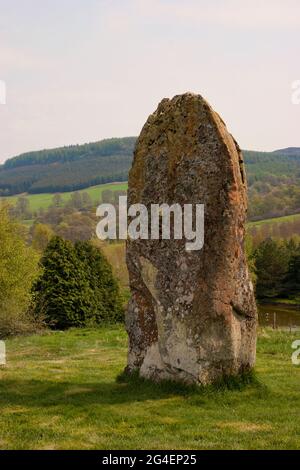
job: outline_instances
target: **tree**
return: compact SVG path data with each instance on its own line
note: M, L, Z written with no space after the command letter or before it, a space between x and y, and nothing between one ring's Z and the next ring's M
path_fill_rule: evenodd
M31 302L31 288L34 281L39 274L38 265L38 254L30 247L26 243L24 235L24 229L18 224L10 219L8 213L8 208L4 206L0 207L0 337L8 336L15 333L19 333L29 328L32 322L32 318L28 310Z
M76 212L69 215L65 216L62 222L58 225L55 228L56 233L63 238L67 239L73 242L80 241L87 241L91 239L95 234L95 229L96 223L94 217L89 216L89 213L84 213Z
M77 256L84 264L86 268L86 275L93 293L93 302L95 310L95 319L97 324L104 320L109 321L118 321L123 319L123 312L119 290L119 286L117 281L112 272L112 268L104 255L100 249L88 242L77 242L75 245Z
M292 256L289 262L288 271L284 281L284 292L287 297L295 296L300 294L300 250L298 247L298 253Z
M285 245L279 241L270 238L265 240L259 245L254 254L255 260L257 280L256 287L256 293L258 298L272 298L277 297L283 293L284 287L284 280L288 269L289 257L289 253Z
M254 286L256 283L256 274L255 257L253 245L253 240L252 236L247 233L245 239L245 247L249 272L251 277L251 280Z
M87 210L91 210L93 206L93 201L91 197L88 192L82 192L82 208Z
M15 205L11 210L11 215L19 219L23 219L24 220L29 219L32 217L32 213L30 210L30 204L28 198L24 196L19 196Z
M72 193L70 198L68 202L67 201L67 206L72 208L75 209L81 209L83 205L82 193L80 192L76 192Z
M90 298L92 294L87 283L83 264L78 261L74 248L71 242L62 239L62 238L55 236L50 241L45 251L41 261L43 272L34 287L36 302L36 313L45 315L49 323L59 328L66 328L74 325L79 326L84 326L90 311Z
M112 275L110 266L101 253L87 243L74 244L55 235L50 241L44 253L42 260L43 273L35 285L34 290L36 298L36 312L45 314L49 324L58 328L67 328L71 326L84 326L99 323L105 319L112 321L120 317L118 286Z
M101 197L101 202L104 203L112 203L114 202L114 198L113 191L108 189L104 189L102 192Z
M54 235L54 233L50 226L46 224L38 223L34 225L32 232L32 244L33 248L40 252L43 252L46 248L50 240Z
M54 195L52 199L52 203L53 207L61 207L63 204L63 199L61 195L61 194L58 193Z

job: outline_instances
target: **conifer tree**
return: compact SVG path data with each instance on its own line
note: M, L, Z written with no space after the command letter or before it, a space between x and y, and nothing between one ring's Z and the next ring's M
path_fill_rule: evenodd
M85 264L85 272L91 289L93 293L93 303L95 307L95 320L97 324L104 320L107 321L117 321L122 319L123 315L118 283L114 276L110 265L103 253L89 242L77 242L75 245L75 249L79 260Z
M285 280L284 292L287 297L289 297L299 295L300 295L300 250L298 250L298 254L293 255L290 260L289 265L288 271Z
M35 286L36 298L36 308L38 312L43 312L46 316L50 324L60 328L64 328L75 325L83 327L90 312L90 302L91 292L86 277L83 264L79 263L72 243L56 236L51 239L45 251L41 262L43 269L43 273L39 279Z
M284 280L288 270L289 256L288 250L284 244L274 239L269 238L263 241L258 247L255 252L255 262L257 279L256 288L256 293L258 298L272 298L277 297L283 293L284 287Z
M57 328L67 328L71 326L87 326L100 323L104 321L116 321L121 319L122 313L118 284L112 273L111 267L101 251L88 242L79 242L74 246L71 242L56 236L51 239L44 253L42 260L43 273L34 287L36 298L36 310L47 317L49 324Z

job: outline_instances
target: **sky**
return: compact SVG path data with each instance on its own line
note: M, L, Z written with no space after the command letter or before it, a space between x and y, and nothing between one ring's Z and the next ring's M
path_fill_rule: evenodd
M6 104L0 104L0 161L27 151L95 141L105 138L138 135L146 119L155 109L162 98L189 91L202 94L221 116L242 148L256 150L271 150L292 146L300 146L300 106L292 103L292 83L300 79L300 0L34 0L0 0L0 80L6 84Z

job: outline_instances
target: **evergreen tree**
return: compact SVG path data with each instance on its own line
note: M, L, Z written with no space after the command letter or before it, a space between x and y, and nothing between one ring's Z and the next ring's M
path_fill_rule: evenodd
M72 243L56 236L51 239L45 251L41 262L43 269L43 273L36 284L34 289L36 294L36 308L37 312L45 314L50 324L60 328L66 328L72 326L84 326L89 318L91 310L91 300L92 293L87 280L83 263L79 263Z
M97 324L104 320L109 321L118 321L123 319L123 312L118 283L114 276L110 265L103 253L89 242L76 242L75 247L78 259L85 265L86 273L90 287L93 293L93 302L95 310L95 320Z
M255 251L255 261L257 281L256 284L256 293L258 298L272 298L277 297L283 293L284 289L284 280L288 269L289 257L289 252L284 244L273 239L269 238L262 242Z
M284 292L287 297L296 296L296 295L300 295L300 251L298 248L298 254L294 254L291 258L289 264L288 271L285 279L284 286Z
M59 328L66 328L72 326L85 326L108 321L115 321L120 320L122 311L118 285L112 274L111 267L102 253L88 242L79 242L74 246L71 242L56 236L51 239L44 253L42 260L43 273L35 285L36 303L36 311L47 316L49 324Z

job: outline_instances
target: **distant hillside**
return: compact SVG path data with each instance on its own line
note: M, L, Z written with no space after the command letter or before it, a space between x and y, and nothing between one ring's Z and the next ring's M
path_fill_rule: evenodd
M109 139L94 143L26 153L6 161L0 168L0 196L7 196L26 192L30 194L64 192L82 189L94 185L116 181L127 181L128 171L131 164L135 137L119 138Z
M289 148L270 152L248 151L243 151L246 167L248 182L249 187L256 182L261 181L277 185L281 183L298 184L300 176L300 149L294 149L293 153Z
M300 156L300 148L298 147L289 147L289 148L277 150L272 153L274 153L279 154L283 156L287 156L299 158Z
M107 139L94 143L26 153L11 159L0 166L0 196L6 196L18 194L25 192L31 194L65 192L83 189L95 185L117 181L126 181L131 163L136 137ZM299 185L300 175L300 148L289 148L270 152L243 151L245 160L249 187L260 194L270 192L272 188L284 185Z

